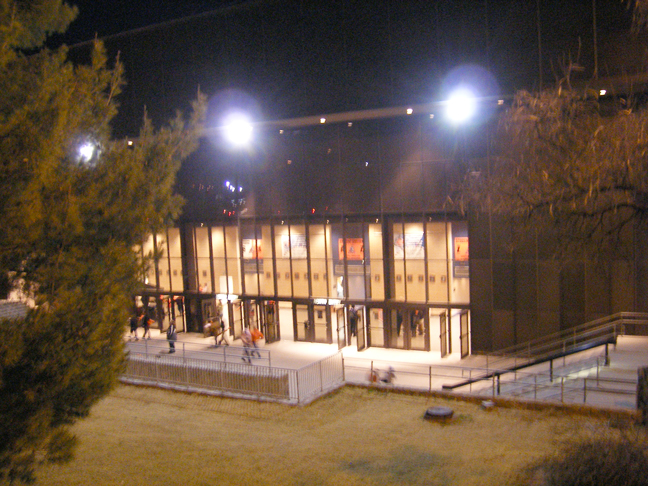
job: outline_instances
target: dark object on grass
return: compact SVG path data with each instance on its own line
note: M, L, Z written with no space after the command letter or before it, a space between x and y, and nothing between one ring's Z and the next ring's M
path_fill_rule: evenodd
M447 407L432 407L427 409L425 413L424 418L428 420L445 421L450 420L454 413L452 409Z

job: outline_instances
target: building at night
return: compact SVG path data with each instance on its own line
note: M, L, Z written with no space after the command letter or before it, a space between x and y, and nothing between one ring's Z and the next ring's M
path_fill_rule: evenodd
M510 252L510 228L492 215L458 213L451 203L469 164L488 164L490 135L514 90L546 84L552 65L546 60L558 51L557 31L568 30L567 49L580 34L588 76L617 34L618 22L599 18L600 39L591 42L592 2L581 2L561 18L538 19L537 2L502 1L480 2L391 2L332 2L324 9L319 2L252 2L109 37L105 41L109 52L120 52L128 80L115 133L134 135L143 105L157 122L195 96L197 86L210 97L208 126L198 150L184 163L178 178L178 189L188 202L176 227L150 237L141 250L162 249L161 257L150 270L140 299L155 309L162 329L175 317L180 331L201 332L206 321L221 312L236 339L247 325L261 328L268 342L287 340L329 343L345 346L393 348L463 356L516 344L617 312L646 310L645 253L639 244L633 259L609 262L603 272L578 257L568 263L555 261L542 245ZM461 124L447 117L450 92L461 86L473 88L478 100L475 113ZM236 113L249 117L252 137L246 144L234 145L226 139L227 116ZM84 44L73 48L72 55L84 56Z

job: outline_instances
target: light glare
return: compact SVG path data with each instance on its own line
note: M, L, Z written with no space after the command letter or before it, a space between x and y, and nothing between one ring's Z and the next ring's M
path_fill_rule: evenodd
M91 160L93 156L95 151L95 147L93 143L89 142L87 142L80 146L79 151L79 155L82 161L87 162Z
M476 100L472 92L464 88L462 88L452 93L447 102L447 115L450 120L455 123L461 123L470 119L476 111Z
M241 115L231 115L229 118L225 126L225 135L229 142L236 146L242 146L248 143L251 139L253 130L252 126L245 116Z

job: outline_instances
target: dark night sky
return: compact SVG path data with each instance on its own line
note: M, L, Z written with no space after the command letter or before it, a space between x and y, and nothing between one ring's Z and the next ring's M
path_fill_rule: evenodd
M111 35L205 12L246 2L240 0L236 1L232 0L68 0L69 4L76 5L79 9L79 15L64 37L64 41L69 45L89 40L97 34L100 38Z
M119 52L127 81L114 127L117 136L137 134L144 106L156 125L172 117L176 109L186 109L198 86L210 99L210 113L216 117L228 103L245 103L259 112L259 121L422 103L442 100L444 85L455 71L474 78L475 69L461 71L464 66L482 67L495 82L488 95L508 95L521 88L536 88L538 83L537 0L119 0L70 0L78 5L81 13L62 40L72 47L70 56L83 61L95 33L104 40L111 58ZM592 76L592 0L541 0L541 21L544 82L552 82L554 62L566 52L575 52L581 40L581 63L589 69L582 76ZM179 173L179 184L188 200L206 195L195 191L194 181L201 181L200 187L221 187L235 164L206 142ZM597 0L597 25L601 71L608 68L605 51L617 66L622 53L608 40L627 30L630 16L622 0ZM285 171L299 167L300 144L285 147L274 155L297 161L291 166L273 164ZM300 200L306 192L299 183L274 201ZM272 163L259 147L257 156Z
M98 36L105 39L111 57L119 52L126 69L127 88L122 97L122 119L140 121L143 105L156 120L168 119L177 108L184 108L199 87L210 96L231 89L241 90L258 101L264 118L274 119L329 112L376 108L442 99L444 78L458 66L475 64L491 72L497 84L488 95L506 95L520 89L538 87L537 0L101 0L71 0L81 11L66 35L55 40L73 46ZM590 77L593 53L592 24L592 0L540 0L544 80L552 81L556 60L566 52L575 53L581 40L581 63L590 70L583 75ZM630 16L622 0L597 0L597 22L601 57L610 34L627 29ZM132 133L132 123L123 123L124 130Z

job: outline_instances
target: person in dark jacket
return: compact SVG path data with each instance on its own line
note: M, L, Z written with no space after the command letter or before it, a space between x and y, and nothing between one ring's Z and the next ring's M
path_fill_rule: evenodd
M169 343L169 354L175 353L175 342L177 339L177 335L175 321L171 319L169 326L167 330L167 339Z

